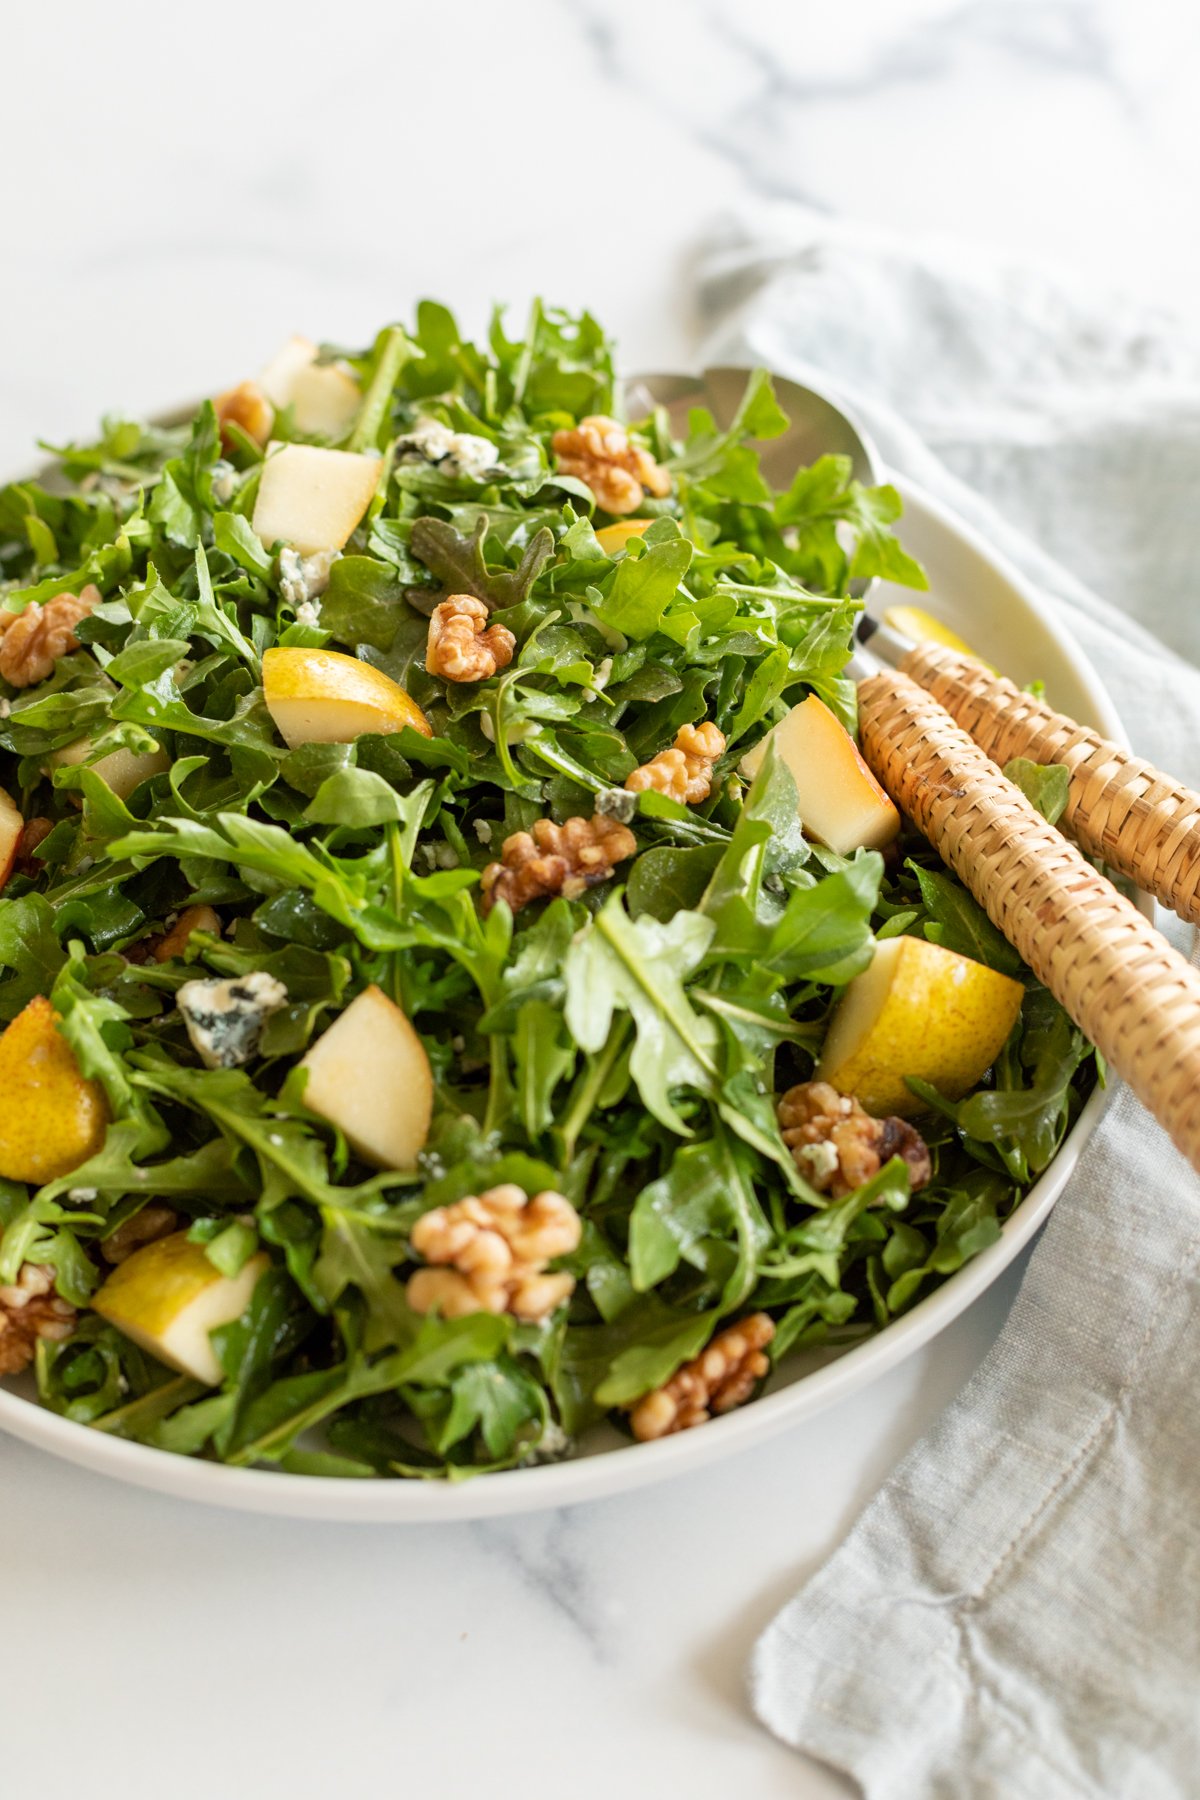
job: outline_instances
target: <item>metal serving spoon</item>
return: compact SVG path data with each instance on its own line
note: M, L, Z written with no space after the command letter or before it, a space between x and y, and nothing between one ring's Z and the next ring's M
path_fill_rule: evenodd
M773 374L773 391L789 422L787 430L776 438L756 441L763 477L776 488L787 488L798 469L812 463L825 454L845 455L850 461L853 477L865 486L876 486L886 479L881 455L866 430L842 407L823 392ZM654 373L632 377L623 390L628 414L637 418L661 406L666 411L673 437L686 438L689 411L694 407L706 406L722 430L732 422L743 396L750 371L740 366L715 366L695 375ZM858 579L850 584L851 595L864 600L876 583ZM853 666L851 673L866 674L874 663Z
M774 392L790 423L784 434L758 444L765 478L777 487L787 487L797 469L828 453L849 456L855 478L867 485L876 485L884 479L880 454L864 429L844 410L823 393L779 376L772 376ZM654 373L633 377L625 386L626 410L635 417L661 406L667 411L674 436L687 437L687 413L695 406L707 406L722 430L731 423L742 399L750 371L741 367L717 366L696 375Z

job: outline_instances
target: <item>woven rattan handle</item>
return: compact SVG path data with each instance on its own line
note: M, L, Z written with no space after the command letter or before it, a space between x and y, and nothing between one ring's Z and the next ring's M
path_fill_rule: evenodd
M900 667L931 692L998 765L1020 756L1042 763L1064 763L1071 771L1069 799L1062 823L1085 849L1137 883L1186 920L1200 924L1200 795L1017 687L972 658L936 645L920 644L905 657Z
M1200 1167L1200 977L1150 924L1059 832L1049 825L928 692L903 674L886 671L859 685L862 751L880 781L952 867L1031 968L1165 1128L1194 1167Z

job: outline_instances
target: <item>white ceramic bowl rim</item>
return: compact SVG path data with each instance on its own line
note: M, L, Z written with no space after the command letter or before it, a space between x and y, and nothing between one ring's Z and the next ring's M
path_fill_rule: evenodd
M1057 1157L1002 1228L1001 1238L895 1322L810 1374L696 1430L567 1461L471 1478L462 1482L325 1478L242 1469L176 1456L95 1432L0 1388L0 1430L85 1467L139 1486L205 1503L265 1514L349 1522L412 1523L471 1519L573 1504L664 1479L763 1441L851 1393L923 1346L982 1294L1039 1230L1067 1180L1108 1099L1099 1088L1088 1099ZM951 511L906 478L892 475L910 513L924 519L993 571L1053 639L1057 652L1089 700L1093 723L1110 738L1126 744L1123 728L1095 670L1058 624L1046 617L1041 601L1023 577Z

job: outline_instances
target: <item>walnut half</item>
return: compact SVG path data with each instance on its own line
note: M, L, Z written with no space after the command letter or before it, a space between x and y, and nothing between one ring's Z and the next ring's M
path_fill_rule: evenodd
M215 397L213 403L219 425L222 448L227 452L235 448L236 441L227 429L230 424L236 426L260 448L265 447L270 437L275 417L274 409L266 394L257 383L247 380Z
M725 737L714 723L704 722L700 726L684 725L677 733L674 746L658 753L626 778L624 787L633 794L652 789L680 803L696 804L708 798L711 788L713 766L725 750Z
M792 1086L778 1101L777 1114L784 1142L790 1147L799 1171L813 1188L834 1198L844 1197L870 1179L892 1156L901 1155L908 1168L913 1192L930 1181L932 1167L928 1148L916 1128L898 1117L875 1118L850 1096L842 1095L827 1082L811 1081Z
M54 829L54 822L46 816L38 815L26 820L18 843L16 865L20 873L32 876L42 873L43 865L35 854L38 848Z
M637 842L629 828L610 818L598 814L589 819L569 818L561 826L546 818L536 821L531 832L512 833L502 844L501 861L488 864L482 875L483 906L486 912L498 899L505 899L514 914L531 901L557 893L574 900L588 888L610 878L616 864L636 854Z
M510 1182L429 1212L416 1221L409 1238L413 1248L432 1266L414 1272L407 1284L407 1298L415 1311L424 1314L436 1308L447 1319L475 1312L508 1313L526 1321L543 1318L572 1293L575 1283L571 1274L546 1272L547 1261L577 1249L582 1233L580 1218L567 1198L550 1190L528 1197L524 1189Z
M76 1317L75 1308L54 1293L55 1270L50 1266L24 1263L14 1284L0 1286L0 1377L19 1373L32 1362L38 1340L60 1342L72 1335Z
M713 1415L728 1412L748 1399L756 1383L768 1373L769 1361L764 1351L775 1335L775 1325L767 1314L756 1313L718 1332L699 1356L683 1365L664 1385L641 1398L630 1411L630 1422L634 1437L647 1442L707 1422Z
M0 610L0 674L12 687L23 688L41 682L51 675L58 657L80 648L74 627L103 600L99 589L89 582L77 595L65 591L43 604L31 601L19 614Z
M576 427L557 430L551 439L558 471L581 480L591 491L602 510L616 515L633 514L642 503L647 490L659 499L670 493L671 477L648 452L633 442L620 424L607 416L594 415L583 418Z
M166 934L151 942L151 953L156 962L162 963L184 954L192 932L201 931L219 937L221 933L221 920L213 908L204 904L184 908Z
M458 683L477 682L488 678L511 663L516 641L513 633L500 623L489 626L487 604L473 596L456 593L437 605L430 618L425 663L427 673Z
M166 1205L151 1203L128 1218L100 1241L100 1251L105 1260L115 1266L125 1261L137 1250L175 1232L179 1225L178 1215Z

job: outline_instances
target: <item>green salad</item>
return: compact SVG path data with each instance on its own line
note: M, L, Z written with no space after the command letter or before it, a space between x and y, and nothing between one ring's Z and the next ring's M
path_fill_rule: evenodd
M787 429L767 373L750 373L736 418L624 419L610 342L594 319L537 306L515 340L497 310L484 342L466 342L449 310L428 301L362 351L293 340L265 371L170 427L110 417L96 443L55 447L53 471L0 489L0 1373L35 1382L42 1404L82 1425L179 1454L316 1475L456 1478L561 1456L603 1419L632 1439L695 1427L751 1397L779 1358L882 1328L984 1247L1055 1152L1096 1076L1090 1047L929 847L900 822L854 751L855 689L846 674L864 577L925 586L893 531L901 501L828 455L773 491L754 447ZM1026 767L1027 792L1053 806L1055 772Z

